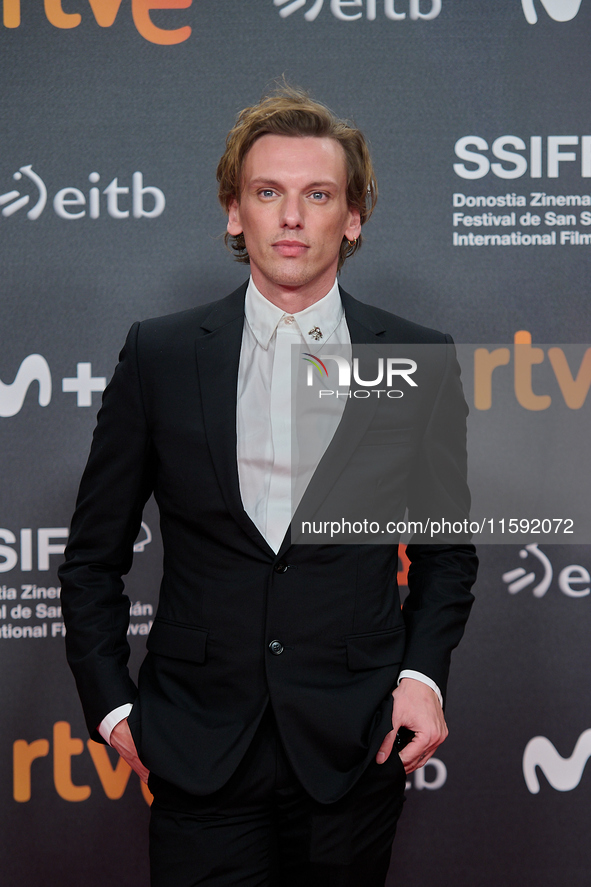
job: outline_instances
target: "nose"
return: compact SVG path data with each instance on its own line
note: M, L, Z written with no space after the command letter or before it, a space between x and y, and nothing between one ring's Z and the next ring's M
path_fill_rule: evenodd
M281 227L285 227L291 229L303 228L304 222L302 208L299 195L294 195L286 194L281 205L281 217L280 221Z

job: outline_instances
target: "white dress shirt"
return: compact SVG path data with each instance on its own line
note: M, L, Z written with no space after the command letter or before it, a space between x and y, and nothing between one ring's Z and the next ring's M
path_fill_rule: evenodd
M310 477L332 438L340 421L346 399L328 398L322 401L322 410L314 414L313 424L317 449L315 465L300 465L297 437L292 432L292 346L304 346L306 351L321 356L327 345L350 346L350 337L336 281L326 296L304 310L289 315L262 296L251 279L246 293L245 306L245 320L238 376L237 415L237 455L240 491L245 510L274 551L278 552L297 504L293 499L292 488L294 478L302 471Z
M317 446L314 465L298 465L298 452L291 452L298 439L292 435L292 345L306 346L312 354L321 356L326 345L350 346L350 338L337 282L323 298L302 311L289 315L268 300L259 292L251 278L246 292L244 325L238 376L236 424L237 430L237 457L240 492L245 511L274 551L278 552L298 502L293 497L292 482L294 471L309 479L332 438L342 416L347 398L325 398L321 409L314 417ZM132 705L127 703L110 712L98 727L101 736L108 742L114 726L130 714ZM412 670L402 670L398 680L407 677L421 681L432 688L442 703L439 687L428 677Z

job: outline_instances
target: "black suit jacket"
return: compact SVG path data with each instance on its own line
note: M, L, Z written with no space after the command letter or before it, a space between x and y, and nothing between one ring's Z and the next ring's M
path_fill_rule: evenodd
M396 580L398 562L396 545L290 545L289 531L277 556L244 511L240 496L236 455L236 396L246 288L242 287L222 301L133 326L104 397L60 575L68 657L75 676L91 735L108 712L126 702L135 701L129 722L144 764L158 775L192 793L207 794L222 786L237 767L270 700L287 754L302 784L317 801L334 802L351 787L391 727L391 694L401 667L420 670L445 690L451 652L460 639L471 604L477 562L471 545L408 546L412 562L407 603L401 612ZM129 569L144 504L153 491L159 507L164 548L164 565L159 604L136 689L127 671L129 604L121 578ZM445 388L466 418L457 365L434 368L439 377L419 435L412 471L447 488L446 473L466 470L438 439L437 392ZM352 342L410 343L445 342L444 336L363 304L341 292ZM457 513L467 513L469 498L462 480ZM279 639L284 651L275 656L268 647L272 640Z

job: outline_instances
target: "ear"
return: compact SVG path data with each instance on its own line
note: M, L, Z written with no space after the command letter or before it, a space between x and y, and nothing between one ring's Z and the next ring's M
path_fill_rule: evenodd
M361 232L361 228L360 213L358 209L351 207L349 209L349 218L348 225L344 232L344 235L348 240L353 241L357 239Z
M228 210L228 217L227 230L230 235L235 237L242 233L243 229L240 220L240 209L239 204L236 198L232 198Z

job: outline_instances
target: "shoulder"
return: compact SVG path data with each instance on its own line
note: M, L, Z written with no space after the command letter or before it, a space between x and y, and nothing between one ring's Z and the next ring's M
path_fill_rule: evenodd
M452 342L451 337L438 330L412 322L393 313L357 300L341 289L341 294L347 321L353 320L370 330L384 343L417 344L444 344Z
M206 303L187 310L144 320L133 325L130 334L140 349L155 350L171 348L181 348L185 343L192 342L214 330L235 322L242 323L244 315L244 296L246 289L246 283L228 296L220 300Z
M404 344L410 343L417 344L444 344L450 341L450 337L438 330L422 325L416 323L384 310L376 308L377 315L381 318L385 328L385 334L391 336Z

